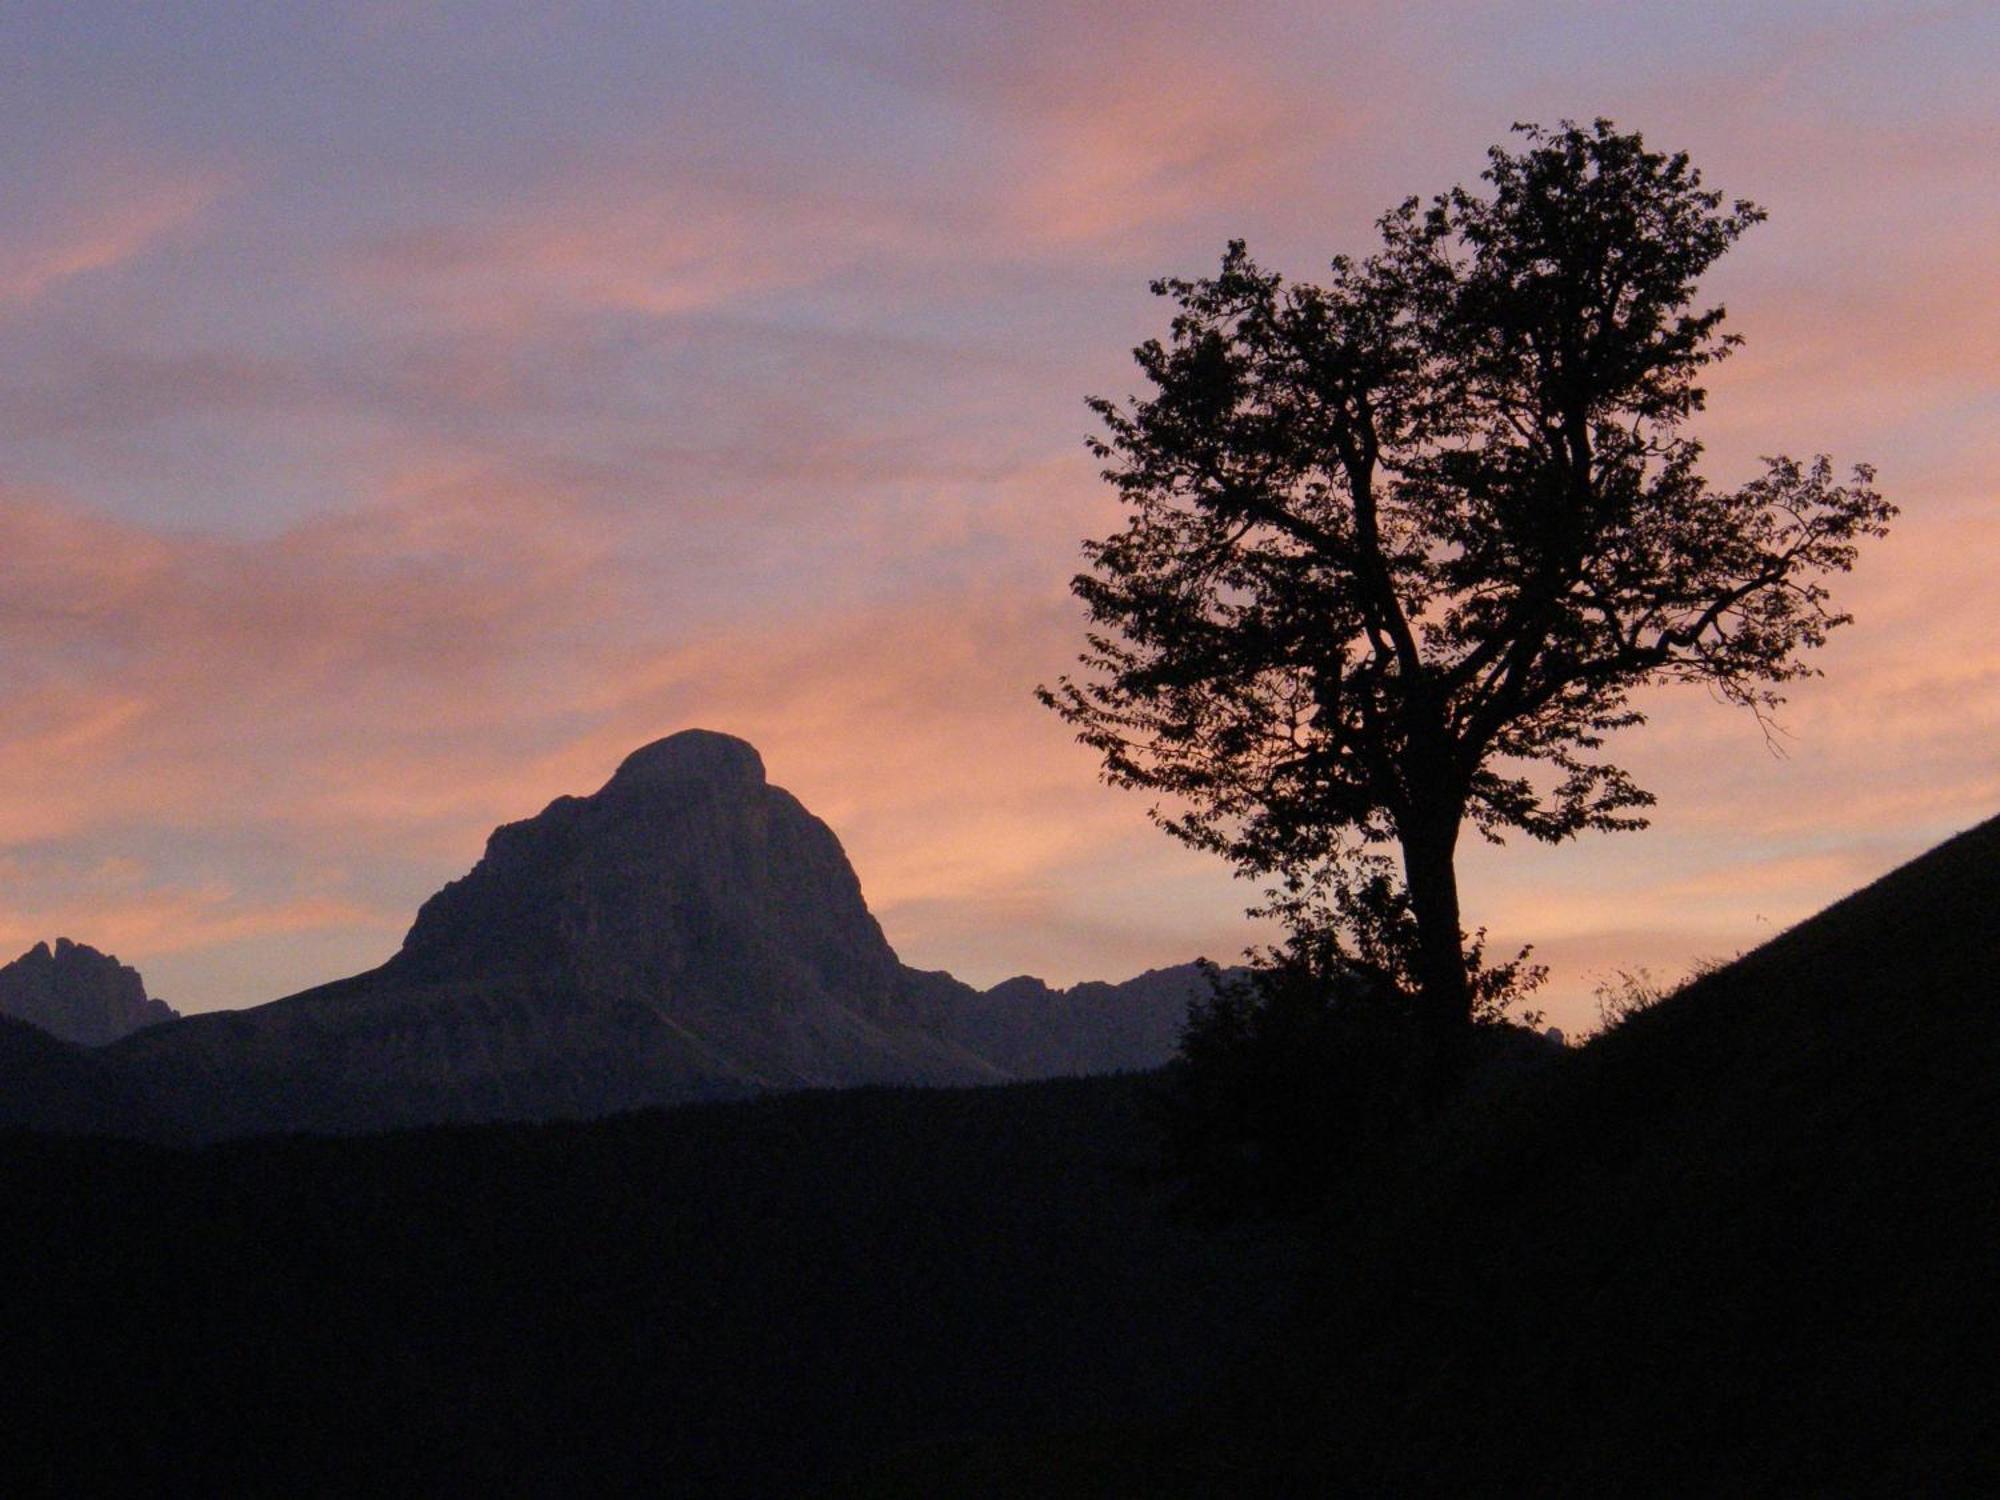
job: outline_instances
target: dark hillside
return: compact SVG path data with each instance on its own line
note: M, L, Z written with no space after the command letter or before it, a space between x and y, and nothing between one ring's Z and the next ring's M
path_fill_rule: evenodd
M173 1124L147 1101L137 1081L97 1051L56 1038L38 1026L0 1014L0 1130L27 1128L77 1134L171 1137Z
M1363 1455L1356 1476L1451 1485L1490 1475L1583 1491L1620 1487L1962 1490L2000 1459L1989 1359L2000 1325L2000 821L1989 822L1892 874L1590 1047L1544 1086L1467 1120L1418 1167L1408 1199L1345 1250L1345 1294L1329 1303L1311 1341L1325 1385L1296 1414L1308 1470L1347 1469L1341 1450ZM1381 1347L1387 1357L1365 1373L1326 1357L1333 1348Z
M1043 1430L1161 1410L1189 1392L1199 1372L1270 1324L1284 1247L1270 1233L1196 1231L1163 1212L1147 1078L1117 1078L958 1091L865 1090L793 1095L581 1123L463 1127L344 1139L257 1139L191 1151L43 1136L0 1136L0 1380L7 1393L0 1442L11 1494L220 1493L651 1494L802 1493L866 1455L914 1438Z
M1329 1232L1314 1302L1298 1326L1189 1425L1084 1434L1059 1444L941 1446L903 1456L877 1487L897 1493L1491 1493L1553 1494L1990 1493L2000 1486L2000 1387L1990 1371L2000 1334L2000 819L1950 841L1506 1094L1472 1108L1423 1145L1372 1206Z

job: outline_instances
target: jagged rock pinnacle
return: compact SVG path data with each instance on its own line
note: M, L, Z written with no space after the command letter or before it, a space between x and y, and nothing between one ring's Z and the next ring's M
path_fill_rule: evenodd
M175 1018L176 1013L162 1001L148 998L138 971L89 946L59 936L53 948L43 940L0 970L0 1013L28 1022L62 1039L87 1046L102 1046L142 1028Z

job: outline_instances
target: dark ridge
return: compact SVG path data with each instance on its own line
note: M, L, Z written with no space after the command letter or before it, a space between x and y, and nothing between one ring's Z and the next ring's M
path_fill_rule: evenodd
M1214 1225L1168 1212L1151 1078L1129 1077L972 1090L807 1092L591 1122L438 1128L353 1139L267 1138L191 1150L1 1132L0 1375L10 1394L0 1465L36 1495L123 1492L161 1482L192 1493L399 1491L821 1493L847 1473L857 1494L1986 1493L2000 1483L1988 1358L1996 1330L2000 1037L1989 977L1999 956L2000 820L1946 845L1560 1064L1482 1098L1325 1223Z

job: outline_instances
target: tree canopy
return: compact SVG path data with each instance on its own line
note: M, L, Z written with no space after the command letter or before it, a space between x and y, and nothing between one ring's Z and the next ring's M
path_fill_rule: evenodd
M1521 149L1492 148L1480 192L1460 187L1384 214L1372 254L1334 259L1324 284L1288 283L1231 242L1214 277L1153 283L1175 308L1168 335L1134 351L1150 390L1125 402L1092 400L1105 432L1091 443L1129 512L1122 531L1084 545L1089 567L1072 584L1092 620L1083 669L1040 693L1101 755L1109 781L1162 794L1154 814L1171 833L1291 890L1352 892L1383 873L1378 846L1397 845L1414 983L1440 1036L1463 1026L1473 1000L1453 862L1461 826L1558 842L1582 831L1642 828L1652 796L1603 754L1608 734L1644 722L1633 694L1656 682L1698 682L1762 717L1846 615L1834 609L1827 584L1894 515L1864 465L1841 479L1828 459L1771 458L1740 488L1714 486L1688 424L1704 406L1703 371L1737 347L1720 306L1696 306L1698 280L1764 213L1707 188L1685 154L1662 154L1604 122L1518 127ZM1353 901L1329 908L1352 929Z

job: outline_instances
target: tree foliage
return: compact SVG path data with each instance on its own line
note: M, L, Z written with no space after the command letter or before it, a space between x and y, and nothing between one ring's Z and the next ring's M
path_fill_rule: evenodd
M1737 347L1720 306L1697 307L1697 281L1764 213L1706 188L1685 154L1660 154L1602 122L1521 128L1521 150L1492 149L1483 188L1406 201L1379 220L1380 247L1364 258L1336 257L1324 284L1288 283L1232 241L1215 276L1153 284L1175 307L1169 334L1135 350L1147 394L1091 403L1105 430L1092 444L1128 511L1122 530L1084 545L1089 568L1073 581L1092 621L1081 672L1040 693L1101 755L1109 781L1159 794L1154 816L1175 836L1279 883L1280 904L1373 878L1355 860L1398 845L1418 985L1441 1035L1462 1028L1472 1008L1453 861L1461 827L1559 842L1582 831L1642 828L1652 796L1604 754L1607 735L1644 722L1634 694L1658 682L1695 682L1764 717L1845 615L1825 585L1894 514L1862 466L1842 481L1829 460L1776 457L1740 488L1712 485L1688 423L1704 406L1703 372ZM1344 931L1337 902L1319 917Z

